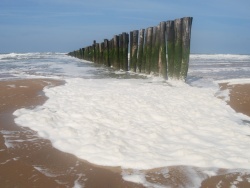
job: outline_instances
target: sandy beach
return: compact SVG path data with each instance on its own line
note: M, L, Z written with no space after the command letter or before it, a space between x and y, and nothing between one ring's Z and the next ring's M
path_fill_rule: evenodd
M243 113L244 114L250 116L250 84L242 84L232 85L225 83L224 84L220 84L220 88L223 90L225 89L229 89L230 93L230 101L228 101L228 104L237 112Z
M17 108L33 108L37 105L41 105L46 99L41 90L46 86L52 87L63 83L62 81L48 80L17 80L13 81L4 81L0 82L0 134L1 132L0 143L1 147L0 152L1 157L0 158L0 183L1 187L71 187L79 185L85 185L85 187L143 187L123 180L119 172L118 174L114 169L110 170L94 166L76 158L72 155L65 153L53 148L50 141L39 138L35 132L29 129L17 126L14 122L14 117L12 114ZM8 143L6 143L6 137L10 138ZM7 149L7 145L5 144L9 144Z
M1 81L0 84L0 165L0 187L78 187L83 186L88 188L101 187L113 188L120 187L143 187L145 186L122 180L122 171L119 167L115 168L102 167L91 164L72 155L59 151L53 147L50 141L40 138L36 132L24 127L17 126L14 122L13 112L18 109L23 108L33 108L44 103L47 100L42 91L44 87L54 87L64 83L63 81L44 79L33 79L29 80L21 80ZM173 167L167 167L169 172L167 178L158 172L162 169L157 169L145 171L148 182L157 183L167 187L184 187L187 185L192 185L192 176L190 176L190 168L194 172L196 176L204 180L201 187L216 187L218 184L221 187L229 187L232 185L237 185L237 187L250 187L250 174L240 172L231 172L226 169L220 169L216 175L209 177L201 172L200 168L194 167L177 166ZM250 84L240 85L235 85L221 84L221 90L230 89L230 101L227 103L236 111L250 116Z

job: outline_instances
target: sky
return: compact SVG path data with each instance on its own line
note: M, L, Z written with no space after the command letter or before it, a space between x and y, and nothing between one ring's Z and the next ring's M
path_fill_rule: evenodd
M250 54L250 0L211 0L207 1L203 0L103 0L0 0L0 53L6 53L15 52L19 53L28 52L68 52L91 45L94 40L101 42L105 39L111 39L114 35L139 29L156 26L162 21L168 21L183 17L193 17L192 31L191 36L191 53L211 53L234 54Z

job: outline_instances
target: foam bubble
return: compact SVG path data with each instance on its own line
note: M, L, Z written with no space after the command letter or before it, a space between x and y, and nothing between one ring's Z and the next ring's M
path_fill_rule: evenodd
M36 131L43 137L51 140L53 145L60 150L74 154L80 158L99 165L118 166L125 168L147 169L175 165L190 165L202 167L243 168L250 166L250 155L248 151L250 140L250 128L241 121L244 119L250 121L250 117L238 114L223 101L215 97L215 90L208 88L196 88L180 82L172 83L154 82L150 83L146 80L84 79L75 78L66 80L66 85L53 88L46 88L45 92L49 99L44 105L33 110L23 109L18 110L13 114L17 116L15 120L19 125L27 126Z

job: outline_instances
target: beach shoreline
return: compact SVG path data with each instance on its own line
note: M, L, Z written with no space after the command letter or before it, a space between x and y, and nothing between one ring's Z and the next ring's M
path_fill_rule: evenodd
M38 105L41 105L47 100L42 91L44 87L54 87L64 84L65 81L48 79L30 79L26 80L12 80L0 82L0 140L1 150L0 148L1 159L0 164L1 168L0 173L0 184L6 187L13 187L17 186L22 187L72 187L80 185L84 185L84 187L145 187L135 183L124 181L121 174L122 172L121 168L107 167L102 167L85 162L70 154L65 153L53 148L50 141L40 138L35 131L23 127L17 126L14 122L13 112L18 109L23 108L34 108ZM191 167L177 166L175 167L168 167L169 177L160 177L159 173L162 169L149 170L145 172L148 182L171 186L185 185L186 183L190 183L191 180L188 174L191 168L198 176L199 168ZM229 89L230 93L230 101L227 102L235 111L250 116L250 84L239 85L220 84L221 90ZM221 170L217 175L209 177L204 174L200 178L204 180L201 187L215 187L221 180L223 185L229 185L237 179L241 172L232 173L226 170ZM238 181L237 187L243 187L246 185L250 186L249 174L242 174L242 181Z
M250 84L234 84L226 83L223 83L219 84L221 90L225 90L228 89L229 91L229 96L230 100L226 102L229 105L238 113L242 113L250 117Z
M47 100L42 91L44 87L52 87L64 84L64 82L59 80L43 79L30 79L28 80L23 80L1 81L0 86L0 142L1 147L0 152L1 156L0 163L0 183L2 187L73 187L79 185L83 185L86 187L115 187L118 185L124 187L143 187L133 183L124 181L119 173L116 172L107 168L101 168L83 161L70 154L64 153L54 148L49 140L46 140L39 137L35 131L16 125L14 121L13 111L22 108L33 108L38 105L41 105Z

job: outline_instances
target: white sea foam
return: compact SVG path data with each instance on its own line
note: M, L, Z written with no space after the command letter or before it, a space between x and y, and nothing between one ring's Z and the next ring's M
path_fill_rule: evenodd
M238 78L249 78L250 72L250 55L246 55L224 54L191 54L190 57L190 64L188 74L188 78L197 78L217 80L233 79Z
M191 53L190 58L195 60L197 59L202 60L200 59L207 60L217 60L215 61L224 60L222 61L227 60L248 60L250 59L250 55L233 54L192 54Z
M250 78L244 78L242 79L230 79L215 81L218 83L228 83L228 85L244 84L250 84Z
M223 101L214 97L216 90L212 88L201 88L193 87L181 82L169 83L164 83L156 81L129 79L131 80L103 79L89 79L74 78L68 79L65 85L53 88L46 88L45 92L49 99L44 105L33 110L23 109L18 110L13 114L17 116L15 120L17 124L29 127L38 132L40 136L51 140L54 147L66 152L72 153L81 158L100 165L119 166L123 168L146 169L175 165L190 165L202 167L245 168L250 167L250 127L242 122L242 118L249 122L250 118L242 114L238 114Z

